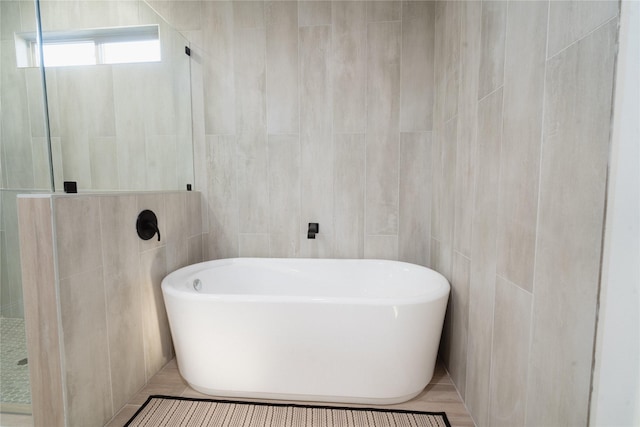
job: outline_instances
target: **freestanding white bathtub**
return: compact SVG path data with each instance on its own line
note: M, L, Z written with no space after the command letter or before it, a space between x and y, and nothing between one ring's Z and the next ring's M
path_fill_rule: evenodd
M193 389L215 396L361 403L390 404L408 400L420 393L432 378L450 287L448 281L440 274L424 267L395 261L372 260L236 258L204 262L180 269L168 275L161 283L180 373Z

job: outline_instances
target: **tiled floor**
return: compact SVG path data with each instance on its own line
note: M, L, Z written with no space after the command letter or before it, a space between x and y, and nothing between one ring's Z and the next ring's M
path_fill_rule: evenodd
M0 322L0 408L8 405L25 410L29 410L31 402L30 388L29 383L29 368L27 362L26 340L24 319L18 318L9 318L1 317Z
M445 411L453 427L470 427L475 425L461 400L449 376L444 368L438 364L433 378L431 382L420 395L410 401L394 405L386 405L380 407L426 411ZM174 359L152 378L146 387L133 398L114 418L106 427L122 427L146 400L149 395L157 394L177 396L210 398L211 396L204 395L190 388L180 376ZM364 406L376 406L374 405L348 405L353 407ZM348 406L343 403L336 406ZM319 403L325 406L330 405L326 403Z

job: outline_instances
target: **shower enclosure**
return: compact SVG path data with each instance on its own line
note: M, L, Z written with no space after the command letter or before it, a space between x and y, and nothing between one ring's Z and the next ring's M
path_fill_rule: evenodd
M190 68L187 40L167 24L146 2L139 0L53 0L40 3L36 0L1 0L0 5L0 349L0 412L30 413L30 401L26 350L16 202L16 195L23 193L63 191L64 181L76 182L78 192L161 190L184 190L193 180ZM41 26L42 44L38 38L38 20ZM155 48L157 56L148 56Z

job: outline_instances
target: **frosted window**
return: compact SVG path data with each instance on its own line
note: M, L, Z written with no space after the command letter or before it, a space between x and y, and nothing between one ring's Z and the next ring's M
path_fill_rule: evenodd
M44 64L48 67L71 66L149 62L161 62L161 51L158 25L142 25L144 26L120 27L46 32L42 35ZM15 33L16 59L18 67L38 67L40 62L37 37L36 33Z
M145 40L143 41L121 42L105 43L101 45L102 51L102 63L107 64L134 63L137 62L155 62L160 61L161 57L159 40Z
M96 64L96 51L94 42L88 42L64 43L57 43L53 44L45 43L43 46L44 64L49 67L64 66L92 65Z

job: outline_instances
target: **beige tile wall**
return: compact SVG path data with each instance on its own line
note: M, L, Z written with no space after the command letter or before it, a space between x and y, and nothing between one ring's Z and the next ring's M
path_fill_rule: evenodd
M204 194L205 258L244 256L333 257L379 257L408 260L427 266L430 259L430 184L433 109L434 3L425 2L297 2L293 1L189 2L189 9L177 12L183 2L152 1L148 3L193 41L192 79L195 93L204 93L202 99L194 95L194 118L202 111L202 124L195 120L196 184ZM318 222L321 230L314 241L306 238L307 223Z
M587 425L604 204L618 3L606 1L584 2L580 1L484 2L436 2L434 135L433 139L432 264L452 281L452 292L441 353L454 381L478 425ZM453 179L447 172L455 169Z
M159 193L83 195L73 196L57 195L19 200L22 255L25 294L35 302L27 304L28 346L32 377L34 421L36 425L103 426L157 372L174 357L173 347L159 282L171 271L202 260L202 246L200 192ZM134 229L138 212L151 208L158 217L162 240L141 241ZM51 410L65 422L56 421L53 425L46 421ZM38 259L56 261L55 267L46 262L38 263Z

